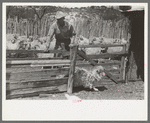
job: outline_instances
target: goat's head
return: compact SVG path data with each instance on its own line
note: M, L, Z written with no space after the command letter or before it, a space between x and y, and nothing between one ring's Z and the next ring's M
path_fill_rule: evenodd
M13 44L16 43L17 39L13 39L15 38L11 39L11 43Z
M18 36L17 35L13 35L13 39L11 39L11 43L13 44L17 42Z
M83 40L83 36L81 34L79 37L80 40Z
M105 42L104 41L104 37L99 37L100 44L101 43Z

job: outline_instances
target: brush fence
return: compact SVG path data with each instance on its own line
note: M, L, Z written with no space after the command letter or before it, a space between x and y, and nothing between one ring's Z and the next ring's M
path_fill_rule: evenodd
M105 59L102 63L98 63L93 66L97 66L99 65L103 66L107 72L111 74L113 77L117 78L117 81L126 79L125 78L125 66L126 62L125 60L126 50L125 45L98 45L94 46L80 46L80 48L85 47L115 47L120 46L124 47L122 52L115 54L111 54L105 53L107 54L91 55L87 55L87 59L83 57L82 56L79 52L83 52L78 50L78 46L74 46L70 48L70 52L63 50L51 50L48 52L53 53L60 53L64 56L61 58L35 58L31 57L27 58L7 58L6 61L6 98L8 99L19 98L27 97L38 96L41 94L46 94L64 92L72 93L73 83L73 78L75 67L75 66L82 67L92 67L91 61L89 60L95 60L100 58ZM12 53L19 53L28 54L43 53L43 51L23 50L7 50L6 52L7 54ZM103 84L108 82L112 82L111 78L106 76L105 78L104 76ZM108 58L111 58L118 57L121 56L121 60L108 60ZM66 76L60 79L55 76L59 76L60 75L64 75ZM70 59L63 59L67 57L65 56L70 56ZM90 61L89 63L83 61L84 59ZM103 83L95 83L95 85L99 85Z
M130 30L130 22L128 18L124 17L122 19L116 20L118 19L112 20L106 20L104 19L100 16L94 14L88 15L85 13L79 13L76 15L69 14L66 18L68 17L67 21L72 24L76 32L77 36L81 35L88 39L91 37L100 37L104 36L107 38L116 38L121 39L123 38L128 41L131 37ZM37 18L36 18L32 20L26 19L20 19L18 23L17 17L13 18L8 18L7 22L6 27L7 34L18 34L21 36L29 36L40 35L40 37L48 36L47 35L50 27L55 21L54 15L45 15L40 22ZM104 14L100 12L99 12L99 14Z

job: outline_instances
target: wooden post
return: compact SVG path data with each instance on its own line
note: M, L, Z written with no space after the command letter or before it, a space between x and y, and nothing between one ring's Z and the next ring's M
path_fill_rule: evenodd
M125 80L125 79L126 74L125 76L126 72L125 70L127 69L125 69L126 65L125 56L122 56L121 58L121 62L120 75L120 80ZM126 51L126 45L124 45L123 48L123 53L127 52Z
M68 84L67 93L71 94L73 90L74 74L76 61L77 52L78 46L71 46L70 49L70 62L71 60L70 66L69 75Z
M131 53L129 60L129 70L128 75L129 73L128 78L129 79L131 79L131 75L133 67L133 63L134 55L132 50Z
M121 62L120 75L120 80L123 80L124 76L124 70L125 72L124 65L125 57L123 55L121 58Z
M125 79L125 83L128 83L128 72L126 72Z
M124 58L124 62L123 66L124 64L123 69L123 80L126 80L126 64L127 62L125 56ZM126 45L124 45L123 49L124 47L124 53L126 53Z

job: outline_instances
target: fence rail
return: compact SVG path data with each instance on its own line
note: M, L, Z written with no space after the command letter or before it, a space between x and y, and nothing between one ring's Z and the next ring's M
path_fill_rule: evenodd
M125 80L126 73L125 72L125 63L126 65L125 57L127 54L125 49L121 53L117 54L109 54L91 55L93 56L87 55L83 52L78 50L78 46L74 45L73 47L70 47L70 51L69 53L70 59L61 59L63 58L57 59L52 59L54 58L48 59L39 59L21 58L7 58L6 61L6 98L9 99L22 97L39 96L39 94L43 94L56 93L65 92L72 93L73 91L74 74L75 68L76 66L81 67L92 67L92 65L98 66L100 65L104 67L105 68L104 73L105 71L106 75L108 76L104 77L106 83L111 80L109 79L115 78L117 82L118 81L122 80L121 81ZM111 60L109 60L104 63L97 63L93 60L103 58L108 58L112 57L116 57L120 56L122 60L118 61L108 62ZM34 53L43 53L43 51L27 51L23 50L17 51L10 50L5 53ZM56 51L50 51L50 53L63 53L62 51L58 51L54 50ZM65 77L60 79L55 77L63 74L64 76ZM84 59L90 62L86 63L82 61ZM113 69L112 66L117 66L117 69ZM113 45L105 45L106 47L110 46L111 47ZM125 45L120 45L124 48L125 48ZM101 47L102 45L98 46ZM114 45L117 46L119 45ZM91 46L86 46L89 47Z

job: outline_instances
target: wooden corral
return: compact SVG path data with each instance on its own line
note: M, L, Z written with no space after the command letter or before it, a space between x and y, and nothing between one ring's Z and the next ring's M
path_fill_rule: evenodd
M84 47L115 47L122 46L123 50L119 53L113 54L108 54L108 53L96 55L87 55L82 51L78 50L78 46L74 45L70 47L70 52L63 50L59 51L55 50L51 50L47 53L60 53L64 56L61 58L32 58L34 57L26 58L7 58L6 61L6 98L9 99L16 98L33 96L37 96L40 94L45 94L54 93L65 92L72 93L74 78L73 80L74 75L74 71L76 66L81 67L88 67L97 66L102 65L105 69L104 71L106 75L103 82L107 82L112 81L116 83L120 82L118 81L124 82L125 78L125 74L126 63L125 58L127 53L126 49L126 45L109 45L83 46L79 46L80 48ZM13 51L8 49L6 53L24 53L29 54L42 53L45 51L22 50L18 51L18 50ZM101 58L106 60L106 61L101 63L97 63L93 60L99 59ZM113 58L111 59L118 58L119 56L120 60L108 60L108 58ZM62 77L64 78L59 79L58 75L66 75ZM69 54L70 59L64 59ZM86 63L83 61L84 59L90 62ZM96 83L95 84L99 85L102 83Z

